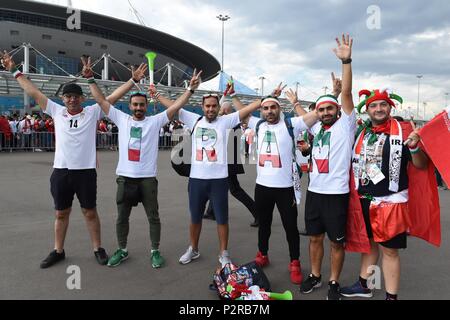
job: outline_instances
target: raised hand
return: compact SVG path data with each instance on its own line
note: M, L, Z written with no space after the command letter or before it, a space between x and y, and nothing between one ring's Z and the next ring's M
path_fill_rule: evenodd
M84 56L80 58L82 62L83 65L82 74L84 78L90 78L94 77L94 75L91 64L91 58L89 55L88 57Z
M282 86L283 83L281 81L280 84L273 90L271 95L278 98L280 95L281 97L282 92L286 87L287 85Z
M413 130L410 134L405 142L405 143L409 148L414 149L416 148L421 139L419 132L420 129L416 127L416 126L413 121L410 121Z
M3 54L0 53L1 59L1 63L5 69L11 72L15 67L16 69L16 65L15 63L7 51L3 51Z
M224 92L224 96L231 95L233 95L235 92L234 85L234 81L232 76L231 75L229 82L228 80L226 88Z
M340 94L342 91L342 81L340 78L336 78L334 72L331 73L333 88L333 95L337 98Z
M189 85L192 90L196 90L199 86L201 82L201 78L202 70L197 73L196 69L194 69L194 72Z
M145 74L148 68L148 65L144 63L141 63L139 67L136 70L133 65L131 68L132 74L132 78L135 82L139 82L141 80L145 78Z
M150 84L149 89L148 87L148 92L149 96L153 98L157 94L157 90L154 84Z
M293 91L290 87L289 91L288 89L285 94L287 99L289 100L292 105L294 105L298 103L299 102L298 99L297 91Z
M333 51L340 60L347 60L351 58L353 40L348 34L346 35L342 34L342 44L339 39L340 38L336 38L337 48L334 48Z

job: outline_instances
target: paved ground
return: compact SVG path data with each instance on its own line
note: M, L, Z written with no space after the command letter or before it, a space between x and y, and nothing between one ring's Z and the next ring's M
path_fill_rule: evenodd
M49 177L52 170L53 153L32 153L0 154L0 257L0 299L216 299L215 293L207 289L217 264L218 245L215 224L209 220L204 222L200 246L201 258L190 264L183 266L178 263L178 259L188 246L187 180L176 175L170 167L168 151L159 154L159 205L163 228L162 232L161 249L167 261L166 267L156 270L149 264L149 247L148 224L141 205L132 212L129 242L130 259L115 269L97 265L91 250L88 235L77 203L75 201L65 248L67 257L65 261L47 270L40 270L39 263L53 247L53 218L52 201L49 189ZM402 275L400 297L404 299L450 299L450 239L448 231L450 227L450 191L440 191L441 200L443 240L441 248L436 248L418 239L410 239L407 250L402 253ZM116 209L115 204L115 167L118 154L113 152L99 152L100 168L98 172L98 207L101 218L103 245L110 254L116 249L115 228ZM300 295L297 286L290 283L288 269L288 250L278 213L274 219L269 253L272 264L265 269L274 291L292 290L296 299L324 299L327 291L325 286L309 295ZM253 260L257 247L257 229L249 227L251 216L242 205L230 196L230 252L235 262L241 264ZM341 284L353 283L358 274L359 258L358 254L347 254ZM78 265L81 271L81 290L68 290L65 283L70 275L65 270L71 265ZM252 195L256 172L254 166L246 166L247 175L240 175L241 185ZM305 275L310 272L306 237L301 237L301 258ZM323 268L323 275L325 280L329 275L328 243ZM384 292L377 291L374 299L384 299ZM299 215L299 225L303 226L303 208Z

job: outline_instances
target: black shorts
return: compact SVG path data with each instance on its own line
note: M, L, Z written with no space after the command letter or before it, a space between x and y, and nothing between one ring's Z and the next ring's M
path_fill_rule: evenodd
M349 194L340 194L336 195L324 194L320 194L309 191L307 191L305 209L305 225L307 235L318 235L323 234L326 232L330 241L338 243L344 243L345 239L348 207L349 199Z
M54 200L55 210L64 210L72 207L72 204L75 193L80 203L81 208L86 209L92 209L96 207L97 181L96 169L75 170L61 169L54 169L50 179L50 189Z
M384 247L394 249L405 249L407 246L407 236L406 232L397 235L391 239L387 241L377 243ZM369 210L371 201L367 199L360 199L361 204L365 223L367 232L369 239L373 239L373 234L370 222L370 217Z

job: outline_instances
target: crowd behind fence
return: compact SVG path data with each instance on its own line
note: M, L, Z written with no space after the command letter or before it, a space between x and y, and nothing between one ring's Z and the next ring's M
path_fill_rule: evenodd
M27 151L32 152L51 151L55 151L55 137L54 132L37 132L28 134L20 133L12 133L8 135L0 132L0 151L5 152ZM97 149L104 150L109 150L118 151L118 133L104 132L99 132L96 136L96 141ZM159 149L170 149L179 142L180 135L175 133L170 133L159 137Z

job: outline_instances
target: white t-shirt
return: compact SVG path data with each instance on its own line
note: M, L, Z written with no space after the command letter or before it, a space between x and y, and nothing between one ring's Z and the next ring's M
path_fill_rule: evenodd
M280 120L277 124L270 124L265 121L260 124L257 136L257 176L256 183L263 186L277 188L287 188L293 186L292 170L293 156L293 141L288 131L286 124L284 120ZM291 120L295 137L308 128L302 117L293 117ZM262 119L252 116L249 121L248 127L256 131L256 125Z
M141 121L136 121L129 115L111 106L108 117L116 124L119 130L118 138L119 142L119 160L116 172L117 175L133 178L139 178L156 177L157 173L157 164L159 133L160 129L169 121L166 111L153 116L147 117Z
M81 113L72 116L67 110L67 108L54 102L49 99L46 108L45 113L51 116L54 119L56 148L55 149L54 168L75 170L88 169L96 169L96 134L97 122L100 118L101 114L101 107L97 104L90 106L84 107Z
M349 176L352 154L352 147L355 141L356 125L356 114L355 110L348 116L343 110L341 116L329 129L325 130L320 142L318 135L322 127L320 122L311 128L310 132L315 136L312 151L312 171L310 175L309 191L322 194L344 194L349 192Z
M181 109L179 113L179 119L191 129L195 126L195 131L192 135L192 150L190 178L203 179L220 179L228 177L227 152L227 146L229 131L240 123L239 112L235 112L230 114L219 117L210 124L204 117L195 125L200 116L197 114Z

